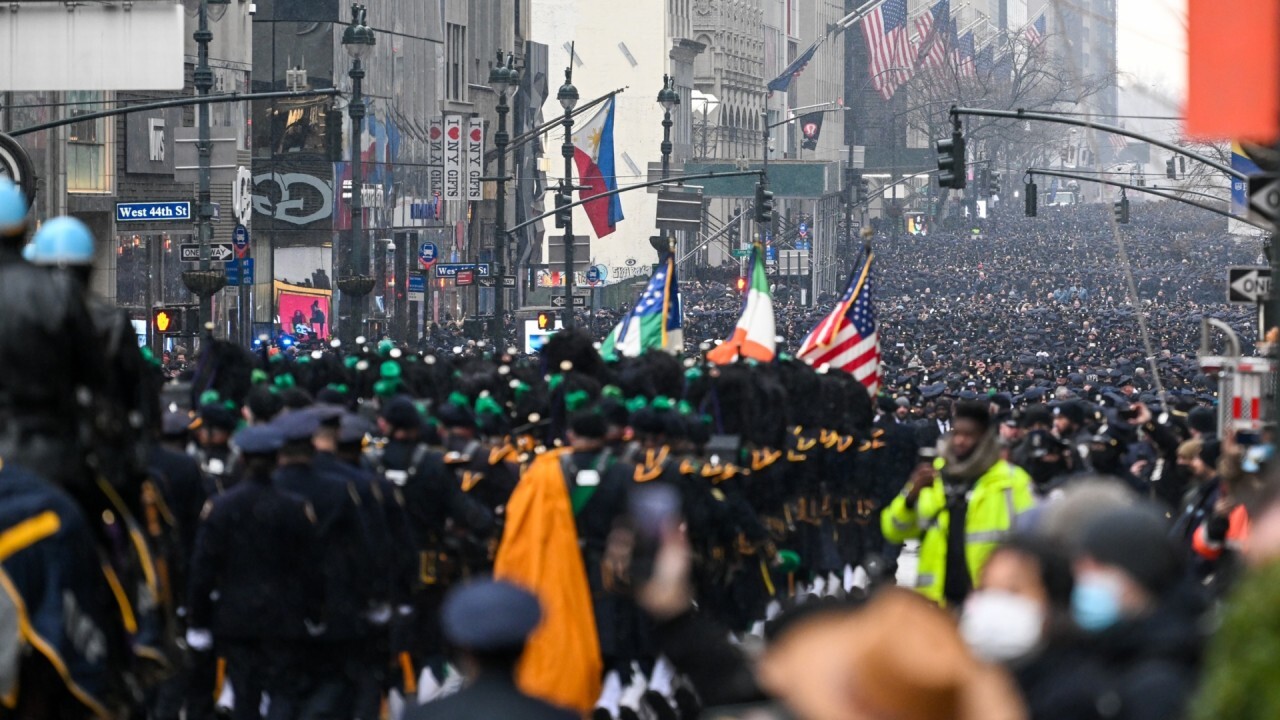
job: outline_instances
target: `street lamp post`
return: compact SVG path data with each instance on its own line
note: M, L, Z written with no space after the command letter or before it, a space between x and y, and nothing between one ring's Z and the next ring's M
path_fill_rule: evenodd
M564 110L562 124L564 131L562 154L564 161L564 177L562 181L562 190L568 193L572 191L574 147L572 140L573 112L579 99L579 93L572 83L572 63L565 69L565 83L558 89L557 98ZM574 326L573 294L574 276L574 241L572 215L570 212L564 228L564 329L571 330Z
M498 353L505 351L506 334L505 319L505 289L503 283L507 257L505 218L506 149L510 141L505 121L509 110L507 94L518 82L519 77L514 65L514 55L508 54L504 65L502 52L498 51L496 64L491 70L489 80L491 86L498 94L497 114L498 124L494 139L497 155L496 211L494 249L495 289L493 330L495 346Z
M212 322L212 296L226 285L225 272L213 271L211 253L213 207L211 197L211 158L212 146L209 109L207 103L198 106L198 137L197 144L198 162L197 239L199 246L199 258L198 271L183 271L182 278L185 287L199 298L199 318L202 328ZM208 96L215 81L209 63L209 44L213 38L208 22L208 4L228 5L230 0L201 0L198 11L198 27L193 37L198 46L197 64L193 76L194 85L199 95Z
M671 131L673 124L671 117L671 112L680 105L680 99L678 94L674 89L674 78L668 75L664 75L663 86L657 97L657 101L664 110L664 117L662 122L663 132L663 140L660 148L662 159L662 179L670 179L670 157L672 152Z
M374 281L368 270L368 246L364 239L363 218L363 170L360 144L366 108L362 94L362 82L365 76L363 61L376 44L375 36L366 23L366 6L359 4L352 4L352 22L343 33L342 45L352 59L349 75L352 82L352 95L348 107L348 114L351 121L351 184L350 207L351 217L348 247L343 254L349 258L346 270L337 282L344 306L350 301L347 313L348 323L343 332L347 339L353 339L363 334L365 298L373 288Z

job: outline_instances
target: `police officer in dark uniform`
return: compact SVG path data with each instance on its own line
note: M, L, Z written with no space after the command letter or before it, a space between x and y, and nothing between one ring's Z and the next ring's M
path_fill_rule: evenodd
M320 632L325 589L316 514L306 500L273 484L272 477L285 436L272 427L251 427L238 434L235 441L246 462L245 481L206 505L192 563L189 597L190 625L186 639L193 650L208 652L216 640L218 652L226 658L228 673L236 698L233 718L258 720L261 694L270 695L271 717L291 718L300 707L305 694L307 637Z
M366 618L370 605L368 573L372 554L362 525L358 503L360 494L349 485L349 475L336 468L333 460L317 461L315 438L320 429L322 413L311 409L286 412L270 425L284 436L284 444L274 481L281 490L293 493L307 500L315 510L325 589L324 630L310 646L307 673L314 681L308 692L305 711L342 716L354 695L355 679L347 673L349 660L360 651L366 630Z
M460 577L459 553L456 545L447 545L454 525L461 531L484 535L494 526L492 514L454 482L443 461L443 454L429 444L425 436L423 419L413 402L407 396L394 396L382 406L378 420L380 432L386 437L385 444L369 453L369 462L403 500L404 512L415 555L413 580L409 600L411 611L407 616L397 615L392 649L408 658L402 689L407 689L426 667L439 682L446 676L444 644L439 623L439 609L449 585Z
M193 425L193 444L190 451L199 463L204 474L206 494L210 496L220 495L230 489L237 482L234 472L235 460L230 438L237 425L237 415L221 403L207 403L199 408L197 420Z
M514 449L505 443L506 416L494 400L485 393L477 402L477 408L485 412L474 412L464 404L454 401L443 404L436 413L445 450L443 461L457 486L483 506L493 516L494 522L484 534L466 533L460 539L464 574L471 576L491 573L497 545L501 537L505 506L519 479L519 468L508 459L514 456ZM492 438L480 438L481 419L487 432Z
M461 586L451 592L442 609L442 619L446 635L469 682L466 688L454 695L408 711L404 720L491 720L497 718L518 718L522 720L572 720L578 716L572 711L557 707L522 693L515 684L515 671L529 636L541 620L541 610L537 597L513 584L497 581L482 581Z

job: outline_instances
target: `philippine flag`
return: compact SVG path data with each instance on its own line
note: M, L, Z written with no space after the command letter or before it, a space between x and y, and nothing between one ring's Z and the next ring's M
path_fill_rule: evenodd
M585 200L618 188L614 152L614 98L610 98L592 119L579 126L573 137L576 165L579 177L577 183L585 188L579 191L579 200ZM624 218L619 195L587 202L582 206L589 218L597 237L603 237L615 231L617 222Z

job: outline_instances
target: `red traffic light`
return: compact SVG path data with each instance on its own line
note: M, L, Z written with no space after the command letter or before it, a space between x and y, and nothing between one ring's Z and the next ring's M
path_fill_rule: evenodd
M545 330L553 328L554 326L555 319L553 314L549 312L539 312L537 316L537 326L539 330Z
M739 277L736 281L736 287L738 291L744 291L747 286L747 279L744 277Z

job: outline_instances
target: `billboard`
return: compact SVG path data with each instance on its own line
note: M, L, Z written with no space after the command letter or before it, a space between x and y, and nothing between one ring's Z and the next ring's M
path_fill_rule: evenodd
M0 36L7 40L0 49L0 87L8 91L137 90L182 90L184 86L184 5L180 3L138 2L123 11L115 4L54 3L29 2L0 14Z
M286 284L276 281L274 285L276 296L277 320L280 330L285 333L301 337L305 336L326 339L332 335L331 318L331 291Z

